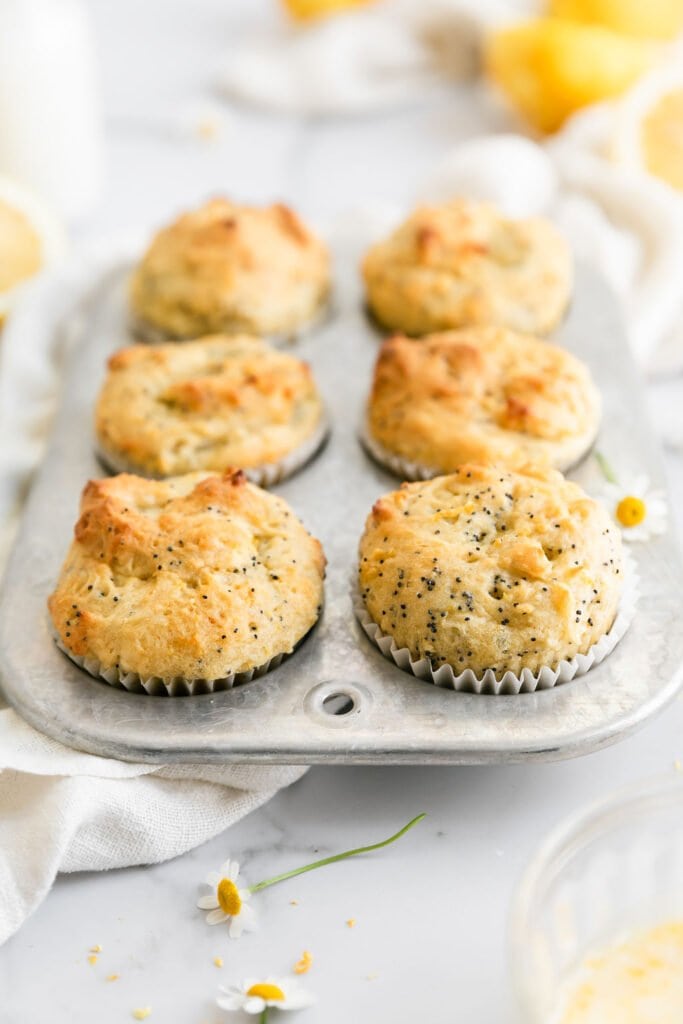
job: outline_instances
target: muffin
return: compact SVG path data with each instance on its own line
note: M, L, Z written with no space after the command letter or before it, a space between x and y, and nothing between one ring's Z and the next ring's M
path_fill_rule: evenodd
M425 482L406 484L375 502L360 543L359 580L360 595L370 619L415 661L425 658L434 669L448 664L456 675L470 669L477 679L490 670L497 678L509 671L519 677L525 668L535 673L586 652L610 631L617 615L623 580L621 539L604 508L556 471L531 467L515 472L498 467L473 464L461 466L455 473Z
M97 403L94 423L100 457L110 468L158 478L202 470L221 472L230 466L240 466L256 483L271 483L294 471L315 453L324 439L326 430L323 406L309 365L250 336L213 336L181 344L169 343L157 346L135 346L118 351L109 359L108 372Z
M553 225L542 219L510 220L489 204L460 199L443 205L420 207L388 238L370 247L362 264L369 309L382 327L416 336L469 325L496 324L532 334L546 334L559 323L567 307L572 285L572 263L569 247Z
M326 303L330 287L330 268L327 248L288 207L278 203L268 207L241 206L217 197L158 232L133 275L129 294L135 329L146 340L176 340L216 333L247 333L291 336L315 320Z
M404 479L424 478L454 471L463 462L497 462L512 467L532 462L565 469L576 463L594 442L600 419L600 398L587 367L569 352L547 342L500 327L477 327L427 336L417 341L398 335L386 341L380 350L367 411L366 444L372 454Z
M320 543L309 534L284 500L249 484L241 471L230 471L221 476L196 473L157 482L125 474L88 483L84 491L75 536L48 604L58 645L71 658L94 675L133 688L161 685L171 694L226 687L266 668L294 650L318 619L322 604L325 560Z

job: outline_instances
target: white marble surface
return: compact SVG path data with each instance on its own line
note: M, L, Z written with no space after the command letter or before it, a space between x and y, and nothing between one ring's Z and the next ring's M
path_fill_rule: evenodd
M603 752L569 763L498 768L319 768L227 833L170 864L61 879L35 916L0 951L0 1024L113 1024L131 1019L133 1008L151 1005L153 1024L210 1024L224 1018L211 1006L217 985L253 972L287 972L305 948L312 951L315 965L304 981L318 996L318 1006L300 1017L313 1023L459 1021L465 1024L511 1024L516 1019L506 962L506 917L512 888L542 835L564 816L599 795L653 773L674 771L674 760L683 757L683 703L679 700L637 735ZM214 192L226 191L245 198L283 197L321 220L368 197L402 202L437 156L458 138L504 123L501 114L479 94L377 119L296 121L220 106L217 138L203 141L192 127L217 104L211 92L212 72L272 5L265 0L147 0L91 1L99 38L107 119L109 176L102 204L78 230L84 241L163 221L172 211ZM230 853L245 862L248 880L256 881L320 854L384 837L422 809L429 818L394 848L302 877L256 897L262 923L258 934L233 943L221 929L209 929L194 906L197 884ZM657 420L680 429L681 379L649 387ZM676 506L683 503L683 455L670 448L666 459ZM87 963L88 948L97 943L104 949L95 967ZM223 968L214 967L213 956L223 957Z

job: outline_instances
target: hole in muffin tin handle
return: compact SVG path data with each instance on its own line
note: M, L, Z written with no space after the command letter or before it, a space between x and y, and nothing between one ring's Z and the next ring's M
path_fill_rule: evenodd
M332 726L344 725L355 719L367 702L367 694L353 684L340 680L329 680L315 686L308 691L304 699L304 706L308 712L314 714L316 718Z

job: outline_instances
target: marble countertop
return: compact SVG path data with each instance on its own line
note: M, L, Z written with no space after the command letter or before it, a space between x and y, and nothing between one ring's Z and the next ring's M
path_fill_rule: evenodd
M465 1024L512 1024L517 1019L507 970L506 920L513 887L543 835L569 813L630 781L672 771L683 754L683 702L679 700L637 734L611 748L573 762L492 768L313 768L301 781L222 835L173 862L149 867L61 877L39 910L0 951L0 1024L86 1024L130 1021L133 1008L151 1006L153 1024L210 1024L227 1019L212 1005L217 987L254 972L287 973L306 948L314 957L305 985L318 995L318 1006L300 1019L330 1024L459 1020ZM168 218L170 212L220 190L254 200L278 196L315 218L326 218L364 198L403 202L436 157L457 140L488 127L502 128L501 115L478 92L378 118L292 120L220 105L211 90L212 76L231 48L271 8L268 2L153 0L147 2L90 0L101 50L109 175L102 204L78 230L84 243L119 231L122 225L145 229ZM257 936L231 943L223 929L209 929L194 905L198 884L229 855L240 859L251 882L337 850L384 838L421 810L429 817L398 844L379 853L301 877L257 896L261 925ZM657 420L675 421L683 394L683 378L648 386ZM664 452L676 509L683 507L683 451L670 448ZM216 131L211 139L202 138L195 126L210 113ZM103 946L97 964L88 964L89 948Z

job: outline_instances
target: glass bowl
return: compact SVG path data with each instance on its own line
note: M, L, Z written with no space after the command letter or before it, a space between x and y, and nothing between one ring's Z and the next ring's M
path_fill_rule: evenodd
M626 932L683 917L683 775L670 775L630 787L579 812L557 828L540 847L514 894L509 923L509 952L513 983L524 1024L550 1024L558 1011L567 980L589 954L618 940Z

